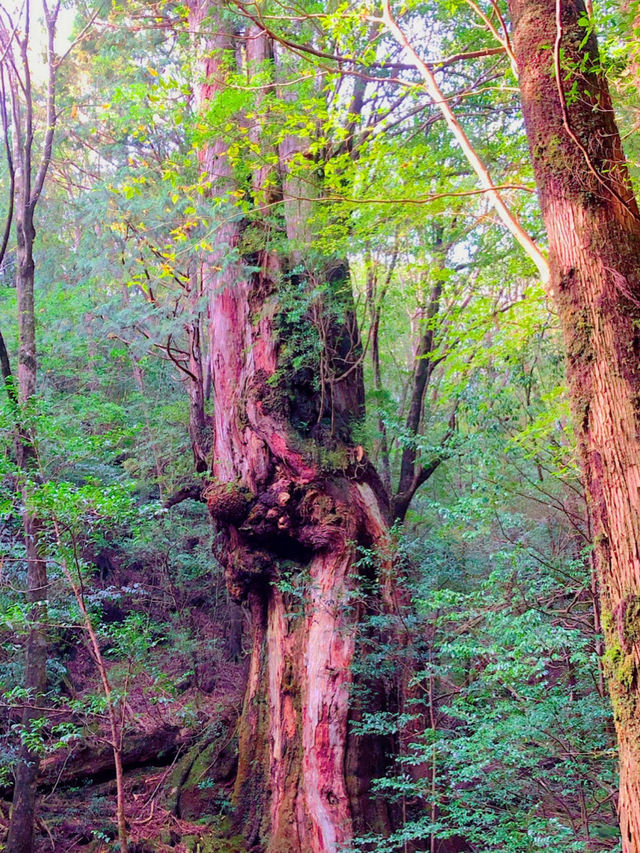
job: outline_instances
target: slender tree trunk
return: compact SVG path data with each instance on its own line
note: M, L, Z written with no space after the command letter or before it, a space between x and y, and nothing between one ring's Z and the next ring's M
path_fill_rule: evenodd
M287 232L293 246L291 257L279 257L266 246L252 255L252 273L240 255L241 225L233 211L234 179L222 136L201 151L200 163L222 216L216 231L216 247L203 263L203 285L208 294L214 407L213 478L205 494L218 530L218 548L232 596L248 602L252 623L253 645L248 684L239 730L239 766L234 796L238 823L250 843L272 853L335 853L353 837L353 814L345 772L349 694L357 612L351 603L359 546L374 547L385 539L388 510L380 480L350 437L352 421L361 418L363 393L353 327L339 327L309 298L307 317L309 335L320 336L327 384L317 388L318 361L301 367L289 364L280 336L289 319L280 307L279 291L295 278L296 293L304 292L307 275L342 290L345 282L345 265L306 270L302 232L308 228L307 207L291 196L285 206ZM225 88L225 77L236 56L228 22L220 20L218 7L192 3L191 29L213 32L206 45L205 80L200 87L200 100L204 105ZM285 139L281 150L284 193L293 196L292 158L302 143ZM258 38L253 35L251 62L258 62ZM254 174L254 195L264 191L263 180ZM286 279L280 270L288 263L297 271Z
M211 431L210 420L206 413L204 372L201 345L200 328L201 324L198 304L201 293L199 276L196 264L192 262L189 277L189 299L192 313L186 328L189 350L189 375L188 379L189 409L189 431L194 458L195 472L202 473L208 470L208 459L211 447Z
M369 312L371 365L373 369L373 384L376 394L382 394L382 374L381 370L379 341L382 306L389 282L393 273L398 252L395 252L388 272L387 279L381 293L377 294L377 274L373 260L368 252L366 257L367 274L366 295ZM389 496L392 492L390 453L386 425L383 415L378 413L377 424L380 437L379 441L378 464L382 480Z
M15 219L17 238L17 285L19 338L17 383L19 416L24 420L16 425L17 463L22 475L23 521L26 548L28 600L31 605L30 615L31 625L27 643L25 667L25 685L30 695L21 722L26 730L40 714L36 709L46 688L47 637L44 622L46 617L47 567L39 548L41 522L30 510L30 479L36 472L36 451L30 407L36 391L36 346L34 292L34 212L42 191L50 163L57 116L55 100L57 63L54 44L59 2L50 8L44 3L43 10L47 34L47 64L48 68L46 122L41 154L34 177L33 144L34 140L33 107L29 53L31 8L27 0L19 14L20 34L15 40L15 50L5 30L0 35L4 50L3 63L10 53L13 60L7 64L7 88L2 77L2 91L10 94L13 129L13 156L10 151L7 116L3 114L6 150L12 189L15 193ZM7 853L31 853L33 845L36 785L40 762L38 753L23 742L17 762L12 812L7 842ZM3 242L3 252L9 235L7 228Z
M640 257L640 215L630 186L605 77L590 70L599 66L597 43L580 22L586 14L582 0L510 0L524 116L550 246L551 290L559 312L566 345L568 379L592 520L603 627L606 639L605 666L613 704L620 751L620 816L623 850L628 853L640 852Z
M24 730L28 732L33 721L43 715L37 708L41 703L46 687L47 640L43 622L47 609L41 602L45 599L47 586L46 563L41 558L38 551L39 522L26 510L22 516L26 547L28 594L31 627L28 635L26 651L24 684L29 696L22 715L21 723ZM39 752L30 748L25 738L20 750L16 767L11 819L6 849L8 853L29 853L33 850L36 796L36 786L40 763Z
M118 846L121 853L128 853L128 838L125 805L125 797L123 761L124 708L126 704L126 695L123 699L122 710L117 707L117 702L113 694L104 657L100 648L99 640L87 609L83 588L74 579L66 559L62 558L62 567L75 598L82 617L90 651L99 674L106 703L110 734L110 745L112 749L116 780L116 820L118 831ZM54 528L59 548L63 545L59 522L54 518Z
M442 281L438 280L432 288L428 306L422 320L419 340L415 355L411 397L405 427L408 435L412 438L402 451L400 473L397 491L393 501L393 518L403 522L416 491L433 473L444 458L444 453L438 457L426 468L420 461L416 445L420 432L424 409L424 401L434 368L433 353L435 341L433 322L438 313L442 291Z
M30 613L31 625L27 641L24 684L30 695L22 717L22 727L28 731L33 721L42 714L37 709L46 688L47 641L44 620L46 616L47 576L46 562L39 553L40 521L29 509L29 477L33 475L35 467L35 451L29 419L29 406L35 394L36 382L36 365L33 242L35 238L32 215L24 196L24 183L20 184L17 212L18 253L17 284L19 323L18 377L18 398L21 414L27 416L27 423L19 424L16 433L18 466L22 473L23 521L27 566L27 598L31 606ZM33 837L37 779L40 761L38 752L30 749L27 742L22 743L16 769L12 812L7 843L7 853L30 853L33 849Z
M17 462L22 475L23 521L26 548L28 597L31 623L27 644L25 667L25 686L29 693L29 701L24 711L22 723L26 730L40 713L36 710L46 689L47 636L46 629L47 564L40 554L41 520L30 511L31 478L38 475L31 406L36 390L36 350L33 249L35 240L34 213L42 192L51 161L54 135L58 116L56 106L56 82L59 60L55 51L55 36L60 4L58 0L50 6L43 1L42 10L46 32L47 79L46 100L46 115L40 155L36 163L33 150L35 134L31 80L30 45L31 2L26 0L13 21L11 11L6 9L0 33L3 69L1 75L2 100L9 94L13 127L13 153L10 145L8 116L3 102L2 121L12 199L0 254L5 254L11 217L14 212L17 237L17 285L19 338L17 384L16 428ZM12 811L6 849L8 853L31 853L33 846L36 784L40 763L38 753L23 742L17 762ZM9 36L6 23L14 29Z

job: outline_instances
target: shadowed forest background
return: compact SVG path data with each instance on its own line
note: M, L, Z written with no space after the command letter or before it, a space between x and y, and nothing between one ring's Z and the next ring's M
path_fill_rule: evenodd
M535 853L640 853L639 681L640 591L638 500L639 387L640 221L622 160L636 186L640 161L640 34L636 3L598 2L587 11L580 0L410 0L403 4L367 2L46 2L0 5L0 232L0 780L0 850L231 853ZM612 462L627 381L637 429L619 427L629 443ZM632 521L625 527L619 492L630 500Z

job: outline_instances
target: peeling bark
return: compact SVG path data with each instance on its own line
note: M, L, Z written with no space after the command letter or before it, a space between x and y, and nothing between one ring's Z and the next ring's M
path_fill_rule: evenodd
M214 409L212 480L204 495L218 531L217 553L225 568L228 587L235 600L247 602L251 615L253 647L243 712L239 726L239 764L235 790L236 820L249 842L270 853L334 853L353 836L353 813L346 779L348 708L358 611L351 603L360 546L374 547L385 540L388 508L383 487L363 451L351 438L351 427L362 415L363 394L358 331L352 310L330 313L311 297L305 314L309 335L319 336L321 358L299 368L288 361L282 338L287 334L286 287L303 295L320 281L344 300L349 275L347 265L333 261L307 266L305 248L311 239L308 207L295 197L293 158L309 145L304 139L286 138L280 146L285 228L292 252L278 255L266 246L252 255L252 273L241 255L242 229L229 194L236 188L224 138L216 136L200 153L200 164L221 214L216 233L216 247L203 263L203 285L208 294ZM236 59L233 40L215 6L192 4L191 29L196 32L208 15L205 75L199 90L200 105L210 104L224 88L226 76ZM264 34L254 33L249 40L252 64L268 61L271 47ZM253 175L252 190L257 201L269 191L266 172Z

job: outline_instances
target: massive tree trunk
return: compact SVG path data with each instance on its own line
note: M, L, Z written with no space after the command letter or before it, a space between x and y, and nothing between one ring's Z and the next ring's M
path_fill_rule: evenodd
M342 300L349 273L344 264L325 262L306 267L303 234L308 227L306 207L291 198L283 225L292 244L292 254L252 244L251 267L242 256L243 227L230 195L236 188L227 142L212 129L212 138L199 157L219 218L214 249L203 262L203 285L208 294L214 411L212 480L205 495L218 531L218 549L232 595L248 603L253 627L253 645L247 690L239 730L239 766L235 794L237 820L249 842L273 853L333 853L352 837L354 808L349 792L358 789L346 776L348 705L358 608L352 599L360 547L374 548L385 539L388 508L379 478L351 437L351 424L362 416L363 391L356 331L350 311L325 312L309 292L321 279L329 299L334 290ZM222 19L217 6L192 2L191 29L214 34L206 38L204 81L200 86L200 105L210 107L221 93L237 59L229 22ZM269 44L264 34L252 33L247 41L249 63L269 62ZM286 337L303 331L310 344L304 363L287 351ZM283 190L291 193L293 139L281 146ZM251 186L255 198L265 198L267 175L255 173Z
M566 343L568 380L593 525L595 552L606 641L605 663L614 710L620 750L620 817L624 853L640 852L640 245L640 218L627 173L606 81L596 70L599 66L597 43L580 22L587 18L582 0L509 0L525 121L549 241L552 293L558 309Z

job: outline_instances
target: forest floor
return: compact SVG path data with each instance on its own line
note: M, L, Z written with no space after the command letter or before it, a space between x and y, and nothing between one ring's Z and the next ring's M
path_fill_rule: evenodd
M242 617L219 584L208 592L200 576L166 594L156 570L127 566L117 552L110 554L108 576L101 579L102 590L118 602L102 608L115 630L142 608L154 626L155 638L145 646L144 662L118 654L109 664L109 679L119 694L124 727L123 753L126 811L131 853L172 850L181 853L242 853L244 847L230 832L229 807L236 766L235 726L241 707L247 660L241 646ZM114 764L105 714L86 711L83 718L67 708L100 708L98 672L87 649L76 642L59 649L65 675L59 689L67 701L58 715L58 722L76 722L78 736L45 756L41 764L36 850L46 853L105 853L114 849L116 788ZM0 803L0 841L8 826L10 789L4 789ZM187 621L190 630L176 638L175 625ZM228 633L230 623L236 648L230 648ZM102 651L108 659L110 641L106 641Z

